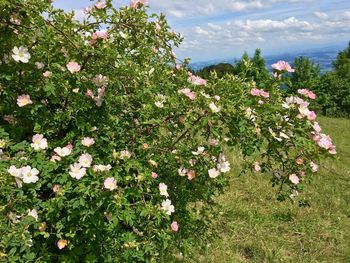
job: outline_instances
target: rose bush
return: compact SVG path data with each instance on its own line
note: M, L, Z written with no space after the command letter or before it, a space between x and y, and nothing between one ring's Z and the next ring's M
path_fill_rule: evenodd
M317 161L322 154L335 154L336 150L330 138L321 132L314 113L308 109L307 99L313 99L312 92L304 90L299 93L305 98L295 97L283 98L279 90L280 76L292 68L283 61L275 65L275 79L261 89L253 82L233 76L218 78L213 74L207 81L189 73L186 61L178 64L172 47L180 45L181 37L170 29L163 15L148 15L145 1L132 1L130 5L117 10L110 1L93 3L86 11L86 18L82 21L74 20L74 14L54 9L49 0L5 0L0 3L1 54L0 75L1 118L0 139L0 192L1 208L0 213L1 257L8 261L73 262L114 262L157 261L171 257L171 248L184 249L182 241L204 229L215 194L222 190L231 167L225 151L239 148L245 160L243 171L270 174L273 186L279 186L279 199L293 198L318 168Z

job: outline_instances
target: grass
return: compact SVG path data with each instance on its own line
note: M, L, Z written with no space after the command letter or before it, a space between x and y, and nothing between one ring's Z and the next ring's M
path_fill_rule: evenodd
M240 177L233 175L226 193L216 199L222 206L212 230L219 234L197 258L196 262L337 262L350 262L350 120L326 118L322 117L320 121L323 130L331 135L337 147L338 153L337 159L330 158L323 161L321 170L315 177L312 184L307 186L302 195L311 205L307 207L299 207L297 203L285 202L280 203L276 199L276 191L270 187L269 179L262 176L244 176ZM239 160L232 155L233 162L238 166Z

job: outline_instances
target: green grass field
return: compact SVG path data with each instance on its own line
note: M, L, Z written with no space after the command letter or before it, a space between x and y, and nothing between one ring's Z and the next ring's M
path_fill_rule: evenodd
M312 184L308 185L300 198L305 198L311 205L307 207L299 207L297 202L277 202L276 197L276 191L270 187L269 179L262 176L247 175L239 177L235 174L231 174L230 183L224 194L216 199L222 206L213 227L212 232L219 234L197 258L201 262L350 262L350 120L342 119L333 119L324 117L319 119L323 130L331 135L338 149L337 159L329 158L323 161L321 170L314 178ZM238 167L239 160L232 155L232 161Z

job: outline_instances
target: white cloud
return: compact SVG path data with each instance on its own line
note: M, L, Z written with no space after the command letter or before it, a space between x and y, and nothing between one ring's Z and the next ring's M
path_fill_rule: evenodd
M316 11L314 14L315 14L315 16L321 19L328 19L328 15L325 13Z

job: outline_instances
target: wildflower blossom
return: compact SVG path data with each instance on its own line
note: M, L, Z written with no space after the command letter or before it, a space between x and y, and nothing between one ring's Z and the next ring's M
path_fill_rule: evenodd
M103 9L107 7L105 6L107 6L105 2L97 2L96 4L95 2L95 7L98 9Z
M278 62L272 65L272 68L278 71L284 71L289 72L291 73L295 71L289 64L288 62L282 61L278 61Z
M124 150L120 152L120 154L119 158L122 159L129 159L131 157L131 153L127 150Z
M261 167L259 163L260 162L254 162L253 167L254 167L254 171L256 172L260 172L261 171Z
M162 206L161 208L166 214L170 215L175 212L174 206L172 205L171 200L167 199L166 200L162 202Z
M83 146L90 147L95 143L94 139L89 137L84 137L81 142Z
M178 174L183 177L184 176L186 176L188 171L188 170L182 167L178 169Z
M72 150L70 147L66 146L62 148L60 147L56 147L54 150L55 153L57 153L57 155L61 157L65 157L71 154Z
M217 113L221 111L221 108L216 106L214 102L213 102L209 104L209 108L210 108L212 112Z
M112 169L112 167L109 163L108 165L94 165L93 167L93 171L96 172L104 172L108 171Z
M32 142L31 147L34 148L35 151L43 150L47 148L48 146L47 139L44 138L42 134L37 134L32 137Z
M209 169L208 172L210 178L215 178L219 176L220 175L220 171L216 170L218 169L212 168L214 169Z
M159 186L160 195L167 197L169 196L168 191L167 193L167 188L168 188L166 184L164 183L160 183Z
M61 250L67 246L68 242L68 241L64 239L61 239L57 241L57 247Z
M91 166L92 160L92 156L89 154L82 154L79 159L79 164L83 167L87 168Z
M81 67L77 62L72 61L70 62L66 65L66 66L68 70L72 73L75 73L80 71Z
M179 230L179 226L177 222L178 221L173 221L171 225L171 229L173 232L177 232Z
M183 94L189 98L191 100L195 100L196 98L196 96L195 92L194 92L187 88L182 88L184 89L178 90L178 93Z
M22 179L24 183L28 184L30 183L34 183L38 181L40 177L36 176L40 173L39 172L36 168L33 168L29 166L26 166L21 168L21 175L22 175L21 179Z
M69 173L71 177L79 180L80 179L84 176L85 176L86 172L86 168L82 168L81 164L80 163L76 163L72 165L70 165L70 171Z
M295 174L291 174L290 176L289 174L289 179L292 183L296 185L299 184L300 180L298 176Z
M29 53L27 48L21 46L18 48L19 47L14 47L12 51L13 52L12 57L16 62L28 63L31 56Z
M105 179L104 184L104 188L109 190L112 191L116 189L117 188L117 184L116 180L112 177L109 177Z
M37 222L38 220L38 214L36 209L34 209L26 211L28 212L28 216L32 216Z
M17 104L19 107L23 107L25 106L33 103L29 95L24 94L20 96L17 99Z

